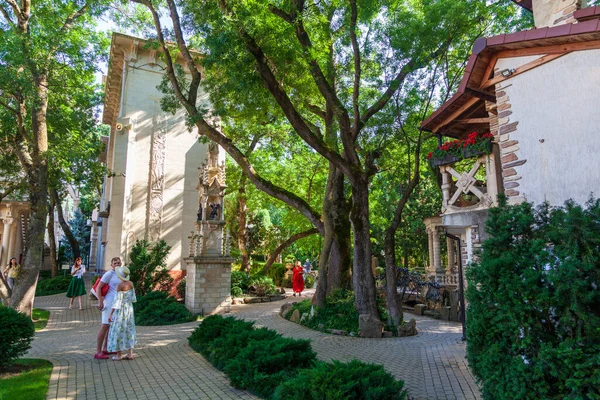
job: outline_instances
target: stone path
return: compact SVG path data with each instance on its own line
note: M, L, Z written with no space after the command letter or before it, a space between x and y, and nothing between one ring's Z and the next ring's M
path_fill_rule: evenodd
M135 361L94 360L96 337L100 324L100 313L86 296L83 311L68 309L68 299L63 294L36 298L35 307L49 310L51 314L48 326L37 333L27 357L49 359L54 365L47 399L254 399L253 395L230 386L225 375L211 366L205 359L188 346L187 338L198 322L170 326L138 327L138 345L134 353ZM311 339L313 348L322 360L335 359L345 361L355 358L382 365L397 378L403 379L412 399L477 399L482 398L464 359L465 345L460 340L460 325L416 316L419 335L408 338L370 339L334 336L314 331L285 320L278 316L278 311L283 302L233 306L232 315L257 321L258 325L274 329L286 336Z

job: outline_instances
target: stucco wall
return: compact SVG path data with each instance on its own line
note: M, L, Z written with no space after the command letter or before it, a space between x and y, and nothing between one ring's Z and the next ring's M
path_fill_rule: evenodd
M597 148L600 141L600 114L598 107L600 96L600 50L588 50L571 53L503 82L498 89L504 91L510 100L512 114L509 119L518 123L516 131L510 133L510 140L518 140L516 155L525 163L514 168L520 177L518 189L522 198L537 204L547 201L555 205L562 205L569 197L580 203L585 203L591 192L600 197L600 159L597 154ZM497 69L514 68L540 56L498 60Z
M120 255L128 262L128 253L136 240L143 239L152 240L154 233L159 232L160 239L164 239L172 248L167 263L169 269L182 269L181 261L188 249L187 238L195 227L198 198L197 188L199 169L207 154L207 146L199 143L196 130L190 132L185 124L184 110L180 110L174 115L163 112L160 108L161 93L156 89L162 78L163 70L155 64L156 60L152 54L139 49L136 60L130 62L126 72L122 95L122 108L117 122L131 122L132 130L121 133L115 132L111 133L112 169L117 175L110 179L111 211L108 220L108 232L103 265L105 269L113 256ZM164 174L162 189L162 211L151 218L150 204L152 153L153 135L164 134L166 138L162 162ZM201 94L201 101L206 102L206 96Z

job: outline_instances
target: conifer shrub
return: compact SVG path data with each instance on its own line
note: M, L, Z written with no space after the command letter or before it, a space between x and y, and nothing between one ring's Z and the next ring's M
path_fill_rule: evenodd
M489 238L484 243L479 262L468 268L467 356L474 373L482 384L484 397L488 399L557 399L570 398L577 399L600 398L600 201L591 199L584 208L570 201L562 207L553 208L543 204L536 209L529 203L509 207L503 198L499 207L490 210L486 228Z
M71 274L65 276L58 276L53 278L41 279L37 283L35 295L38 296L44 296L57 294L66 292L72 278Z
M135 289L136 295L143 296L152 291L160 291L168 293L172 290L173 279L166 268L166 260L171 248L164 240L153 243L143 240L137 240L131 251L130 256L131 261L128 266L130 270L130 277Z
M285 274L287 270L285 267L285 264L281 263L273 263L270 267L267 273L267 276L271 278L277 287L278 286L284 286L283 282L284 280Z
M193 321L195 318L184 305L180 303L173 297L169 297L167 293L159 291L152 291L143 296L139 297L134 305L134 314L136 324L142 326L148 326L169 325L183 323Z
M273 396L274 400L334 399L355 400L369 399L376 400L399 400L406 399L407 393L404 387L404 382L395 380L381 365L367 364L355 359L347 364L335 360L331 363L318 362L314 368L301 370L295 378L284 382L277 388Z
M8 365L19 357L25 354L31 346L31 342L35 332L34 325L30 318L24 314L18 312L11 308L0 305L0 370Z

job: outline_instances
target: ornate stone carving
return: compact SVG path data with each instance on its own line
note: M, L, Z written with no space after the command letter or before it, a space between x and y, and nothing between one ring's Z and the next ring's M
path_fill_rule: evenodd
M159 115L156 120L152 137L151 152L151 160L149 181L148 206L148 214L146 232L150 241L156 241L160 239L162 218L164 182L165 169L166 149L167 119L162 115Z

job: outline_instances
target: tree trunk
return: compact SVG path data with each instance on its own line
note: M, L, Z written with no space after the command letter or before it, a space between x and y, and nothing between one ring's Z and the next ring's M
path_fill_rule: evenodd
M72 232L67 222L64 217L62 206L58 193L55 189L51 189L51 194L53 198L55 206L57 211L59 223L70 245L73 252L73 258L75 259L81 256L80 245L76 238Z
M246 228L247 220L247 212L246 195L245 184L246 178L243 174L240 179L240 186L237 199L238 203L238 226L237 237L238 247L241 253L242 258L241 263L241 271L250 272L250 255L247 246L247 232Z
M270 256L266 263L263 271L265 275L266 275L270 268L277 258L282 251L296 241L305 237L318 233L318 231L316 228L312 228L312 229L294 234L284 242L276 248L276 249Z
M344 186L344 176L337 168L334 172L332 194L332 201L328 210L329 216L324 218L332 218L333 240L329 261L328 280L327 295L337 288L345 288L349 289L351 286L351 269L352 265L351 248L351 226L349 218L350 207L345 195Z
M350 215L353 229L354 237L353 285L355 294L355 305L359 315L369 315L370 320L377 324L381 324L376 301L376 293L375 280L372 273L371 268L370 228L369 213L368 180L366 174L357 174L351 179L352 193L352 209Z
M48 214L49 214L47 229L48 235L50 252L52 277L58 276L58 262L57 255L56 240L54 232L54 212L55 204L52 197L50 197L50 205Z

